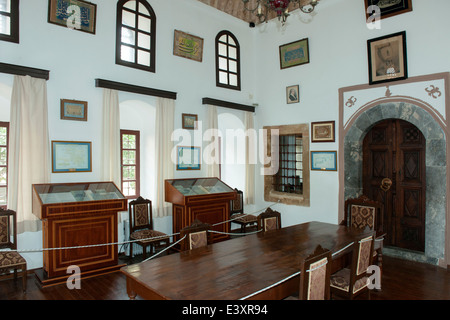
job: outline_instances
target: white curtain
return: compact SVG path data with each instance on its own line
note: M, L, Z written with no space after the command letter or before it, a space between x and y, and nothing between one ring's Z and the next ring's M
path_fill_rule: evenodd
M41 222L32 212L32 184L46 183L50 182L50 153L48 127L48 113L46 80L33 78L29 76L15 76L14 81L11 100L9 150L8 166L9 170L8 181L8 208L17 211L17 230L19 234L28 231L33 232L41 229Z
M120 112L118 95L118 91L109 89L103 89L103 130L102 135L103 139L102 148L102 177L103 181L113 181L120 190L121 188L121 174L120 161L121 157L120 152Z
M157 98L156 121L156 137L155 141L156 147L156 204L153 212L156 217L161 217L171 215L170 204L165 202L164 183L166 179L172 179L174 175L174 168L175 164L172 160L172 152L174 148L174 144L172 140L172 134L174 130L174 120L175 100L164 98Z
M244 202L246 204L255 204L255 168L256 152L255 148L256 138L256 134L254 130L254 116L253 112L245 112L245 120L244 118L245 126L245 132L247 133L247 137L245 146L246 158L245 179Z
M210 142L206 150L204 150L205 159L205 163L207 167L207 177L216 177L220 178L220 167L219 169L220 158L219 160L220 153L218 129L218 120L217 107L213 105L207 105L207 127L208 133L204 138L210 141Z

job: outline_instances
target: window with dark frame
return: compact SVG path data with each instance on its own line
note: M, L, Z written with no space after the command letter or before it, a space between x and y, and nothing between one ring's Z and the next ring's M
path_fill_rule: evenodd
M121 130L121 190L125 197L132 199L138 197L140 194L140 132L132 130Z
M279 138L279 169L277 174L273 176L274 182L274 190L281 192L303 194L303 142L302 135L281 135Z
M156 51L155 47L156 41L156 16L152 8L146 0L119 0L117 6L116 47L116 64L118 64L151 72L155 72L155 57Z
M12 42L19 43L19 0L0 0L0 40Z
M241 90L240 69L240 47L236 37L230 31L220 31L216 37L216 85L219 87L229 88L230 89Z
M0 207L7 209L8 181L8 157L9 151L8 149L9 145L9 122L0 122Z

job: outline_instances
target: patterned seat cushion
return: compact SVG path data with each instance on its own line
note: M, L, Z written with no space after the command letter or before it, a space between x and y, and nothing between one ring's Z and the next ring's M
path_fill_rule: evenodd
M337 272L332 275L331 276L331 281L330 285L333 287L343 291L348 292L349 291L350 281L350 269L346 268L344 268ZM353 293L355 293L367 286L367 283L368 277L364 277L358 280L357 280L355 284L353 289Z
M158 231L145 229L147 230L140 230L133 232L130 236L131 239L138 240L140 240L147 239L142 242L150 242L159 241L167 238L168 237L165 233ZM154 237L159 237L156 239L149 239L152 238L156 238Z
M235 214L237 215L233 215L233 222L244 223L256 223L257 221L257 217L253 215L248 214Z
M21 265L26 264L26 260L18 253L14 251L2 251L4 252L0 252L0 269L4 268L17 266Z

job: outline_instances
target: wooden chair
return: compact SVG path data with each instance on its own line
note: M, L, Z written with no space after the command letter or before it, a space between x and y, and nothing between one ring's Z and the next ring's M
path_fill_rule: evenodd
M8 248L12 250L17 250L17 232L16 228L17 224L16 212L12 210L7 210L0 208L0 249ZM21 269L23 291L26 292L27 286L27 262L20 254L15 251L0 251L0 273L9 274L12 269L14 272L14 279L17 280L17 271Z
M360 197L346 200L345 205L345 217L341 224L356 229L363 230L367 228L376 232L376 236L374 246L374 252L373 254L374 260L378 266L382 271L382 261L383 239L386 234L383 230L383 208L381 203L376 201L370 200L366 195L361 195Z
M364 293L368 293L368 297L370 300L370 291L368 287L368 282L367 269L371 264L373 252L374 240L374 233L371 235L360 239L354 242L352 246L352 253L350 266L342 269L332 274L330 280L331 294L348 299L352 299Z
M231 221L238 224L241 226L241 232L245 234L247 226L257 224L257 216L249 214L244 214L244 202L243 193L241 190L235 189L237 196L236 200L231 200L230 207L230 219L234 219Z
M331 251L323 248L319 244L313 253L304 259L301 265L299 296L290 296L284 300L330 300L330 286L331 264L332 260Z
M279 212L277 211L272 210L271 208L267 208L266 211L257 216L257 220L258 230L263 230L264 232L281 228L281 216Z
M185 251L194 249L206 246L212 243L212 233L208 230L211 230L211 226L196 219L191 225L184 228L180 231L180 239L186 237L181 243L181 251Z
M143 259L146 260L146 248L150 246L150 252L151 254L154 247L156 253L156 247L161 247L168 246L169 242L169 236L162 232L153 230L152 213L152 202L139 196L138 198L129 202L129 216L130 236L130 240L137 240L135 243L143 247ZM130 257L133 257L133 243L130 244ZM150 238L156 238L154 239L148 239Z

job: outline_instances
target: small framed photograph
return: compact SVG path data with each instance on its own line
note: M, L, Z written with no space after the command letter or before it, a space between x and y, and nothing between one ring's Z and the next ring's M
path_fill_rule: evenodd
M311 125L311 141L314 142L335 142L335 121L324 121L322 122L312 122Z
M309 63L309 49L308 38L296 41L283 45L279 46L280 62L280 68L283 69L304 64Z
M173 53L174 55L182 57L200 62L202 62L203 48L203 38L198 37L175 29L174 34L174 44Z
M88 121L87 120L87 111L88 103L85 101L71 100L61 99L60 108L60 115L61 119L68 120Z
M369 75L369 84L374 84L392 81L407 79L408 75L407 70L406 39L406 31L388 35L377 38L371 39L367 41Z
M81 0L49 0L48 18L48 22L54 24L69 28L93 34L95 34L96 28L96 16L97 6L96 4Z
M337 152L335 151L311 151L311 170L324 171L337 171Z
M300 101L299 90L299 85L292 85L294 86L290 86L286 87L286 96L287 104L297 103Z
M194 114L187 114L183 113L182 116L182 128L185 129L192 130L197 129L197 127L198 115Z
M412 11L412 0L401 0L391 1L369 0L365 0L366 18L367 20L373 14L367 11L370 6L378 6L380 13L380 17L381 19L390 17L408 12Z
M52 172L55 173L80 172L92 172L91 146L91 142L69 141L52 141Z
M201 147L197 147L189 146L191 147L183 146L178 146L177 153L177 163L176 170L200 170L201 166Z

